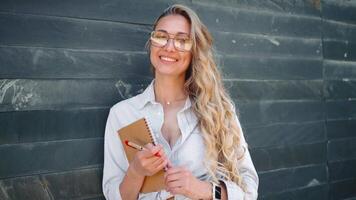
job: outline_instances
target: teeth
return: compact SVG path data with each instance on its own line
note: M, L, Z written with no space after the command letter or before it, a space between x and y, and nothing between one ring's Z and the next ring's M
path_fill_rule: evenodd
M172 62L176 61L176 59L170 58L169 57L165 57L161 56L160 58L163 60Z

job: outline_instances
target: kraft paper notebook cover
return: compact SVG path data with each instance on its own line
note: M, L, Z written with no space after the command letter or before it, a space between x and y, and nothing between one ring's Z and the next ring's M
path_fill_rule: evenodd
M139 151L126 145L125 142L127 140L133 142L142 146L146 145L148 143L152 143L156 146L156 141L154 136L149 125L149 122L144 118L142 118L118 130L118 134L120 138L126 154L129 164L134 157L134 155ZM164 189L164 171L162 170L151 176L146 176L142 187L140 192L145 193L159 191Z

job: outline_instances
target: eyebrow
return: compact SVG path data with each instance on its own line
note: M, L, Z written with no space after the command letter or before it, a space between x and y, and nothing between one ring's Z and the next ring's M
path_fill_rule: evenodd
M182 32L178 32L175 34L171 34L173 35L177 35L182 34L189 35L189 33ZM172 33L168 33L166 30L160 29L156 30L159 31L165 32L169 34L170 34Z

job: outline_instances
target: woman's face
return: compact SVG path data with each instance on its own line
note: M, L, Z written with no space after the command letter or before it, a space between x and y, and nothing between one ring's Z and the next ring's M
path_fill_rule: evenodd
M152 64L155 69L155 74L156 78L159 76L185 77L185 73L189 67L192 57L192 53L189 51L178 51L174 46L173 42L171 38L166 45L162 47L158 47L151 44L150 47L150 59ZM156 26L155 31L164 31L168 33L172 39L176 34L185 34L190 35L190 25L188 21L183 16L179 15L169 15L160 19Z

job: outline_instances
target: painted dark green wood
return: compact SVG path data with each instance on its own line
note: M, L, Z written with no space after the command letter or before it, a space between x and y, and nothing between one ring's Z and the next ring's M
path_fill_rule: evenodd
M93 168L89 169L77 170L74 171L58 173L48 174L43 176L44 181L48 187L52 192L54 199L69 199L69 198L73 199L78 198L85 199L98 198L102 198L101 189L102 172L102 168Z
M54 109L67 107L96 106L108 106L112 105L116 102L127 98L142 92L150 81L140 79L136 79L137 82L128 82L123 80L81 79L49 79L5 79L0 82L3 86L3 105L0 106L0 111L29 110Z
M31 2L24 0L17 0L13 1L9 0L3 0L0 9L0 11L12 13L25 13L37 15L62 16L75 18L90 19L108 21L116 21L134 24L152 24L154 19L169 5L173 4L175 2L189 4L190 0L181 0L177 1L165 0L152 0L148 2L139 0L121 1L108 1L84 0L70 1L72 0L65 0L58 2L49 2L45 0L38 0L35 2Z
M356 137L352 137L354 138L348 138L336 140L333 140L329 141L328 146L329 149L328 154L328 160L330 161L334 161L347 160L356 159Z
M343 119L345 120L351 118L356 118L356 101L352 99L350 100L336 100L328 101L326 104L326 115L327 119Z
M3 145L0 146L0 154L2 159L2 163L0 167L0 177L5 178L49 172L64 171L82 168L94 165L102 165L103 161L103 138L94 138L92 139L62 140L50 142L40 142Z
M212 29L227 32L234 32L258 34L269 34L293 37L297 37L320 38L321 28L320 18L313 17L301 17L297 15L283 15L271 12L262 12L259 10L234 8L230 7L219 7L207 4L199 4L198 6L194 6L195 10L199 13L199 15L206 24L207 22ZM295 26L291 28L290 24L295 24Z
M150 80L151 78L150 64L146 52L133 52L82 50L50 48L28 47L0 47L0 64L1 62L0 75L2 78L15 79L27 78L28 79L64 79L68 78L73 79L117 79L129 81L146 79Z
M109 108L107 107L99 108L92 108L75 109L40 110L32 111L10 112L0 112L0 125L1 127L0 144L6 144L27 143L45 141L67 140L72 139L95 138L103 137L104 134L102 130L105 128L106 120Z
M254 81L245 80L247 81L225 81L225 87L230 91L232 98L238 99L239 101L258 100L294 100L298 99L303 100L321 100L322 96L322 90L323 82L318 80L314 81L276 81L270 80Z
M356 179L351 179L349 180L344 180L330 183L330 190L329 194L330 194L329 198L334 199L354 199L354 198L356 195L356 190L353 188L356 188Z
M237 1L233 0L221 0L217 1L213 0L192 0L193 3L202 4L208 4L216 6L224 6L238 8L244 8L244 9L264 11L283 14L298 14L302 15L320 17L320 6L317 2L303 1L296 1L292 0L282 1L270 1L248 0Z
M318 121L323 118L324 113L323 110L323 104L318 101L275 101L267 102L269 101L262 102L258 102L238 103L237 104L238 109L241 116L240 118L242 123L247 126L256 125L260 126L265 125L276 123L287 123L291 122L295 123L315 121Z
M351 138L355 136L354 130L356 130L356 120L354 119L347 119L345 120L330 120L328 121L326 126L327 130L327 135L329 139L336 139L347 138Z
M6 200L17 199L21 200L32 199L44 200L51 199L51 195L49 194L47 189L45 185L41 182L41 180L39 176L31 176L27 177L22 177L10 179L2 180L1 183L3 191L7 193L8 195L3 199Z
M356 63L354 62L348 62L332 60L326 60L325 62L324 60L325 77L326 79L333 80L354 80L356 76Z
M261 184L259 190L262 195L260 196L271 194L290 189L295 189L301 187L314 186L326 183L327 181L327 169L326 165L313 165L309 166L294 168L282 169L269 172L264 172L259 174L260 178L260 182Z
M340 40L326 40L324 41L323 42L323 53L325 58L328 59L346 61L356 61L356 41Z
M143 51L146 42L149 37L149 33L151 29L149 26L137 25L121 23L81 19L33 15L0 13L0 37L0 44L6 45L17 46L47 47L58 48L85 49L115 50L126 51Z
M245 132L245 136L251 148L255 148L279 146L290 146L304 144L309 144L313 143L322 142L326 140L326 136L324 130L324 121L317 121L315 122L308 122L304 123L300 122L294 123L272 123L268 125L256 126L247 126L243 125L243 129Z
M265 56L272 55L287 57L294 57L317 58L321 58L321 45L321 39L315 39L293 38L274 36L264 35L260 35L226 32L212 32L215 39L215 43L218 53L225 55L231 55L235 54L244 55Z
M261 56L250 56L246 57L240 56L223 56L220 60L221 66L221 70L223 74L226 79L236 79L279 80L321 80L323 77L323 69L322 60L320 59L293 58L280 56L281 57ZM346 71L341 75L347 74ZM349 69L353 70L354 68Z
M326 159L326 153L327 153L325 145L323 141L322 143L307 144L303 145L282 147L263 148L251 149L250 152L253 158L255 166L258 171L265 171L282 168L288 168L297 167L305 165L321 164L325 163Z
M354 1L347 1L341 2L337 0L325 0L322 2L323 16L324 18L339 21L350 23L355 23L356 19L355 12L355 5Z
M329 189L328 184L321 184L316 186L312 186L305 188L293 190L291 190L284 192L268 195L260 198L258 199L265 200L287 200L285 199L292 200L302 200L300 199L307 200L324 199L328 199L328 191Z
M331 181L346 180L351 179L355 179L356 177L356 160L347 160L345 161L341 161L331 162L329 165L329 172L330 176L329 177Z
M346 99L344 100L350 99L354 99L356 96L356 81L344 80L338 81L340 80L336 81L326 81L325 83L326 91L326 95L325 93L326 98L331 99L329 100L336 99Z

